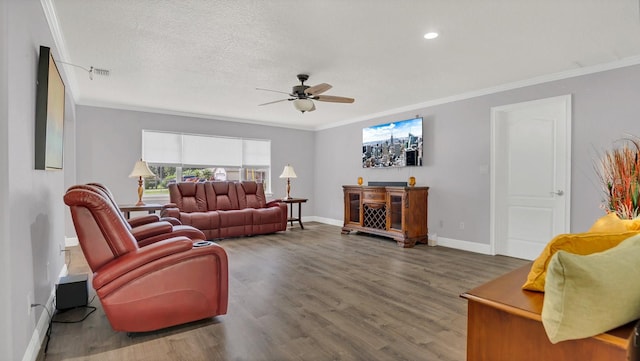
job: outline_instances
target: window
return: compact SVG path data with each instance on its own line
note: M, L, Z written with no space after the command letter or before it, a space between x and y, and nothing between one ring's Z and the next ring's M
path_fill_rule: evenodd
M253 180L264 183L265 193L271 193L270 182L270 140L250 139L192 134L188 134L142 130L142 157L149 165L151 169L157 177L145 180L145 196L168 195L168 184L178 181L189 182L200 182L210 180Z

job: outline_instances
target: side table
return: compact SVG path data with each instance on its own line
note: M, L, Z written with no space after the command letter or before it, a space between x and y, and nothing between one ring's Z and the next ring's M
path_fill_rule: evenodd
M153 204L149 204L139 205L130 204L118 205L119 210L123 212L126 219L130 219L130 212L141 211L148 211L149 214L152 214L159 210L163 209L163 205L159 204Z
M279 199L278 201L288 204L289 209L290 213L288 218L287 221L290 222L290 225L293 226L293 221L297 221L302 229L304 229L303 222L302 224L301 217L301 204L307 202L308 199L300 198L288 198L284 199ZM298 204L298 208L297 217L293 217L293 204Z

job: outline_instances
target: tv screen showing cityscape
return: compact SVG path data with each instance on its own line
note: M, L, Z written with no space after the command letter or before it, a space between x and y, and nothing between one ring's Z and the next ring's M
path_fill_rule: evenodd
M368 127L363 129L362 162L363 168L380 168L414 166L421 166L423 157L422 118L415 118Z

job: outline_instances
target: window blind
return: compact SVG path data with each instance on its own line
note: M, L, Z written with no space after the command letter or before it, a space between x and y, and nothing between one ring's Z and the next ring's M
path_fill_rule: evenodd
M184 165L195 166L242 167L242 139L195 135L183 135L183 157L182 161Z
M202 167L225 167L270 166L270 140L248 139L203 135L185 134L156 131L142 130L142 156L145 162L179 166Z
M244 139L243 142L242 162L244 166L270 166L270 140L254 140Z
M162 132L150 131L142 130L142 159L150 163L161 163L169 165L180 165L182 162L182 139L181 134Z

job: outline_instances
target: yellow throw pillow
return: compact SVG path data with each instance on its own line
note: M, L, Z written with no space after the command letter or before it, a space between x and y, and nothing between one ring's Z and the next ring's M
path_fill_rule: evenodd
M541 318L543 325L551 343L582 338L591 337L623 325L640 317L640 268L637 263L640 258L640 235L627 239L609 250L584 256L560 251L553 256L549 265Z
M605 232L623 232L629 230L640 230L640 218L630 220L624 219L620 219L615 212L611 212L597 220L596 221L589 230L588 232L604 233Z
M601 252L616 246L624 240L639 233L638 231L625 231L617 233L591 233L569 234L562 234L557 236L549 242L538 258L534 261L525 283L522 288L526 290L544 292L546 274L548 265L552 257L557 251L562 250L573 254L586 255L597 252Z

